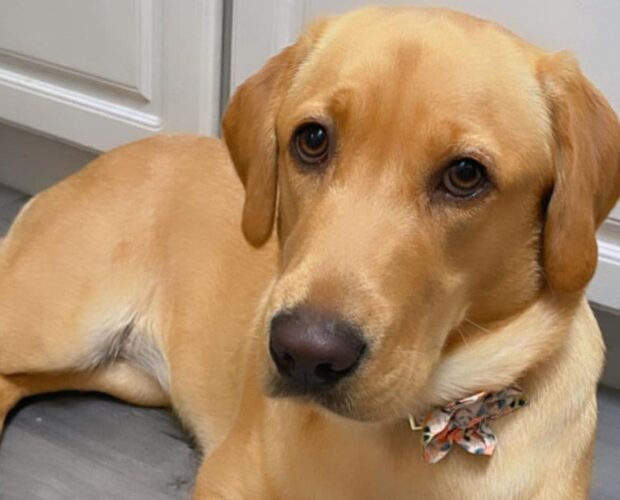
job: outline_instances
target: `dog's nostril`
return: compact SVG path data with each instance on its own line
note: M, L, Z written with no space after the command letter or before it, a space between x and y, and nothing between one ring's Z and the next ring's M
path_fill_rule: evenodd
M315 373L318 378L326 382L331 382L336 380L342 376L341 371L334 370L331 364L326 363L322 363L317 365L315 369Z
M294 368L295 362L293 357L288 353L284 352L282 355L282 359L284 367L289 368Z
M347 375L356 369L358 363L366 349L365 344L361 344L359 349L357 352L355 361L352 365L350 364L341 369L336 368L332 363L321 363L316 366L315 371L315 375L320 379L328 383L333 382Z

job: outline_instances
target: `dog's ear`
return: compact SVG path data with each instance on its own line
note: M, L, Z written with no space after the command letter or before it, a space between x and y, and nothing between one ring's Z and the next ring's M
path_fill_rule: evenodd
M538 73L550 110L555 143L554 158L554 182L546 216L543 243L543 264L549 285L556 292L570 292L582 289L592 277L596 266L597 256L596 230L616 203L620 194L620 125L617 117L607 101L582 74L574 57L565 51L540 59L538 66Z
M275 123L282 99L290 84L298 67L306 57L328 20L322 20L313 24L297 42L270 59L261 70L246 81L238 88L225 112L222 125L224 138L233 162L246 191L242 222L242 230L247 240L254 246L260 246L266 242L272 233L275 218L277 191L277 163L278 147L275 128Z

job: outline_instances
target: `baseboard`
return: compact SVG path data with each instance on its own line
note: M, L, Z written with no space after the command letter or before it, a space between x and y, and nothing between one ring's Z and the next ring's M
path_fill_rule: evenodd
M604 307L602 308L612 309L620 313L620 220L613 218L617 216L615 211L613 217L604 222L598 234L598 240L599 252L598 267L595 275L591 283L588 288L588 296L589 300Z
M620 389L620 316L610 311L598 308L594 305L594 312L604 337L607 350L605 370L602 379L602 383L613 388Z

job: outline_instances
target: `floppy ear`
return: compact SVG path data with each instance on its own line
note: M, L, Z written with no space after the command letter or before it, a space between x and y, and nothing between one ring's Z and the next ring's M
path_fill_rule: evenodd
M554 291L563 292L577 291L585 287L593 275L597 261L596 229L604 220L618 199L620 192L620 125L617 117L607 101L582 74L573 56L566 52L544 57L539 63L538 71L551 113L556 146L554 154L555 179L545 222L543 259L546 276L550 286Z
M277 161L278 147L275 128L275 122L283 97L298 67L307 55L326 22L322 21L313 25L297 42L269 60L265 66L238 88L225 112L222 125L224 138L237 172L246 190L242 222L242 230L247 240L254 246L260 246L266 242L272 233L275 218L277 189Z

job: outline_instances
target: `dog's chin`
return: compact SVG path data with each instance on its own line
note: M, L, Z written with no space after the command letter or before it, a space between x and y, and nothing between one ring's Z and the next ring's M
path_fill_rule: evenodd
M295 400L303 404L311 404L329 415L341 417L359 422L375 423L394 419L394 415L385 414L384 408L374 409L360 403L352 394L351 388L344 384L299 387L278 375L270 376L266 385L266 396L274 398L287 398Z

